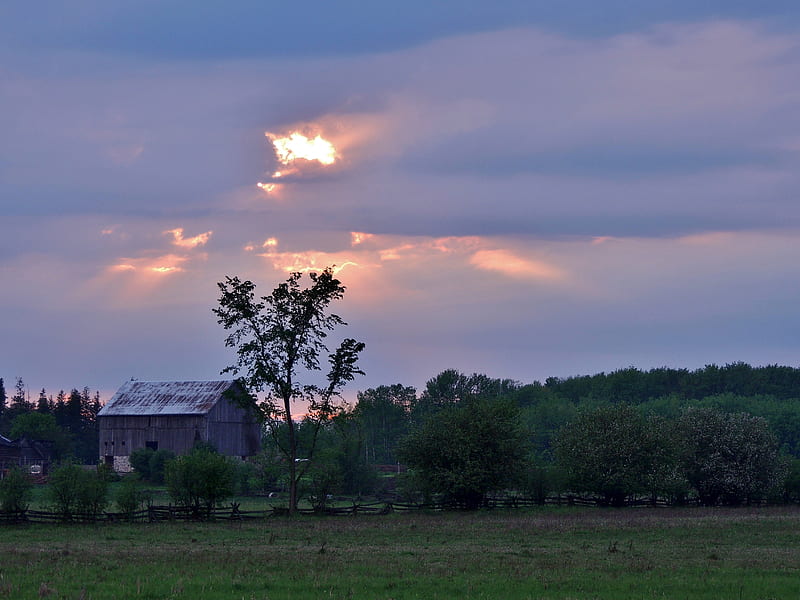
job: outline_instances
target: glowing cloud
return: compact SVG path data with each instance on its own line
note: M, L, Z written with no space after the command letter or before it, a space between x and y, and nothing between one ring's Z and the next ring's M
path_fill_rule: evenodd
M359 232L351 232L351 246L359 245L375 237L373 234Z
M180 247L189 248L193 248L204 245L206 244L213 233L213 231L209 231L190 238L183 238L183 228L175 228L177 229L168 230L163 233L166 235L168 234L173 236L173 244Z
M336 149L332 143L318 134L313 139L296 131L284 136L266 132L265 136L271 140L278 162L286 167L275 171L270 175L273 180L289 175L301 173L306 166L315 163L322 166L330 166L336 162L338 155ZM279 188L278 184L271 182L258 182L257 186L269 194L276 192Z
M188 260L188 257L171 254L153 258L148 257L135 259L125 258L118 263L109 267L109 271L118 273L131 272L142 274L155 274L160 275L176 273L185 271L181 265Z
M323 165L332 165L336 159L336 151L332 143L318 135L313 140L300 133L294 132L288 136L282 137L269 133L265 134L272 142L279 161L285 165L290 165L298 160L316 161ZM273 177L280 177L282 172L278 171Z
M336 274L348 267L360 267L359 263L342 257L342 256L324 252L308 251L309 252L289 253L280 253L270 252L258 255L269 259L275 269L283 271L287 273L298 272L304 273L309 272L320 272L327 267L332 267L333 273Z
M481 250L472 255L470 262L475 267L485 270L496 271L511 277L525 279L535 279L558 280L564 278L564 273L558 269L542 262L520 257L506 250L498 249L496 250Z

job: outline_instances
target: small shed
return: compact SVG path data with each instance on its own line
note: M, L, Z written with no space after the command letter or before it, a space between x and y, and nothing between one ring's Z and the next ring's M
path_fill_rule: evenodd
M33 475L48 474L52 453L52 442L35 440L24 437L16 440L12 440L0 435L0 479L11 467L20 467L26 472Z
M199 442L208 442L222 454L244 458L256 454L260 447L260 429L252 413L240 401L247 394L236 381L178 381L155 382L132 380L124 383L99 413L99 450L101 460L120 472L130 471L129 454L138 449L145 448L170 450L176 454L186 454Z

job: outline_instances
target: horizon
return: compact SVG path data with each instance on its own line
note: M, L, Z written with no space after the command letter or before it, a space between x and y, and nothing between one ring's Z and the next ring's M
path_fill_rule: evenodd
M359 365L367 373L350 384L346 394L395 383L421 388L445 368L525 382L634 368L701 368L707 364L800 365L800 266L796 258L800 236L800 5L788 1L643 3L634 10L620 0L597 5L585 0L544 7L525 2L408 3L389 6L358 2L304 6L208 2L202 12L186 0L115 5L89 0L77 8L49 0L35 6L15 3L0 7L0 95L4 108L0 158L0 370L8 390L16 379L54 394L67 381L110 395L126 380L209 380L235 359L212 312L225 275L253 280L263 296L292 273L334 266L348 292L332 309L350 324L334 332L366 343Z

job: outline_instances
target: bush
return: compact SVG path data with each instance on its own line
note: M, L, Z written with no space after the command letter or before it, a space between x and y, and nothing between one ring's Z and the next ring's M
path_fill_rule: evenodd
M150 495L142 486L140 478L135 473L122 478L117 490L116 499L116 504L120 512L124 513L130 519L136 511L140 510L144 504L150 500Z
M140 448L130 453L129 460L130 464L134 471L144 480L150 480L151 474L150 467L151 459L155 452L153 449L146 447L144 448Z
M104 510L108 503L108 483L97 470L86 470L72 463L62 463L51 472L48 490L48 494L52 509L66 519L70 519L76 513L82 513L91 516L95 516Z
M32 483L27 474L22 471L19 467L12 467L0 482L0 509L9 512L22 512L27 510L31 495L32 489Z
M320 454L309 468L303 481L303 491L308 494L308 499L315 511L323 511L328 505L332 495L341 491L343 479L342 469L335 452Z
M165 466L167 462L175 458L175 453L169 450L163 449L153 451L149 458L149 475L147 479L154 484L161 485L164 483L165 470Z
M202 448L194 450L188 455L178 457L166 463L165 480L171 498L179 505L192 508L198 517L202 507L208 515L216 505L233 495L234 487L234 465L224 456Z

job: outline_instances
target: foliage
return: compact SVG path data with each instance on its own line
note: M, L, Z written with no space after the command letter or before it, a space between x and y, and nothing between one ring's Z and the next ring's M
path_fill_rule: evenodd
M190 507L199 515L202 507L208 511L234 494L234 466L228 458L200 447L187 455L180 456L166 463L165 480L170 497L179 505Z
M411 408L416 400L416 389L411 387L396 384L389 386L381 386L358 393L356 406L353 411L353 416L359 424L363 433L365 449L364 455L371 464L393 464L397 462L396 448L398 440L409 431Z
M148 479L152 484L160 485L164 483L166 463L175 458L175 453L170 450L164 449L158 449L153 452L149 459L149 475Z
M660 461L666 456L664 439L656 421L642 416L635 408L625 405L613 405L583 411L570 423L563 428L557 437L555 451L559 465L565 470L572 490L599 494L608 504L622 506L629 495L648 491L652 477Z
M343 477L340 463L333 452L322 452L308 470L303 483L310 503L315 510L320 511L324 510L333 494L341 493Z
M21 468L17 467L13 467L7 471L3 480L0 480L0 509L9 512L21 512L27 510L31 498L32 488L32 482L27 474L23 472Z
M286 427L287 442L278 444L289 465L290 513L296 510L298 497L297 486L309 463L297 468L298 448L292 415L293 402L307 401L309 419L315 423L316 431L340 410L335 402L345 384L363 372L355 366L365 345L351 338L345 339L329 357L330 368L327 374L327 384L300 383L298 379L301 370L308 374L321 370L320 355L328 350L324 340L332 330L345 324L342 318L328 310L331 303L343 297L345 288L334 276L331 267L320 273L310 273L311 285L305 288L301 287L301 273L293 273L270 294L256 300L254 283L230 276L218 284L220 290L219 307L213 310L220 324L230 332L226 339L226 346L236 348L238 362L223 371L240 374L245 388L254 393L265 392L267 396L260 402L251 404L263 421L275 431L275 425L281 421ZM306 459L313 460L314 442Z
M115 500L118 509L129 518L137 511L141 509L143 505L151 499L150 494L143 487L140 478L135 474L131 474L122 478L118 486Z
M129 456L129 462L135 473L137 473L143 480L150 480L150 460L155 452L152 448L144 447L132 451Z
M108 481L96 469L90 470L84 469L73 463L63 463L52 470L49 478L48 495L53 510L68 519L78 513L96 515L103 511L108 503Z
M400 448L400 456L416 473L426 490L442 495L446 501L452 501L467 508L478 508L482 503L487 493L503 489L517 481L524 471L528 453L527 438L519 423L519 410L509 401L484 399L480 398L442 409L404 439Z
M684 466L688 480L698 493L701 503L707 505L748 503L762 499L773 489L783 485L786 474L785 465L780 456L777 440L764 419L743 413L731 414L712 409L689 409L679 418L679 424Z
M412 408L411 420L418 424L421 423L431 415L446 407L480 398L499 398L506 397L518 389L519 383L509 379L495 379L482 374L475 373L471 375L464 374L454 369L446 369L428 381L422 393Z
M24 437L31 440L52 442L53 458L59 460L69 455L73 447L71 436L57 424L55 417L51 414L44 414L37 412L25 412L17 414L11 424L10 435L13 440Z

